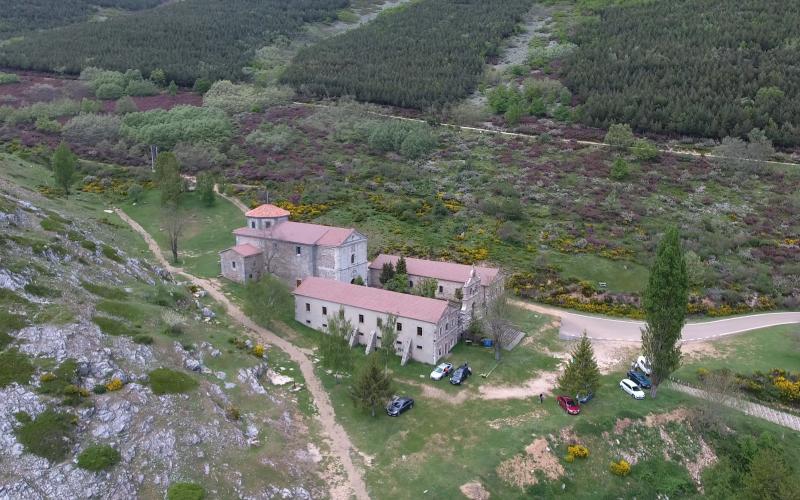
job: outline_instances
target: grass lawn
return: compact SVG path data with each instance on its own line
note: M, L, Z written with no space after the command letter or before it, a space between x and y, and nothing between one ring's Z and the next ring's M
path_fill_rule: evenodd
M707 355L693 355L674 375L681 380L697 381L697 368L717 369L728 368L736 372L746 374L755 371L768 371L774 368L780 368L796 371L800 368L800 325L783 325L754 331L739 335L723 338L710 342L714 350Z
M554 252L548 252L548 259L563 268L561 275L567 278L574 278L591 281L596 285L600 282L608 283L608 290L614 292L642 292L646 286L648 278L648 270L642 265L627 261L616 261L589 254L565 254Z
M206 207L195 192L182 194L182 206L186 216L184 232L179 241L179 259L186 270L196 275L206 277L216 277L219 273L219 252L233 245L234 239L231 233L234 229L244 225L244 217L240 210L223 198L217 196L214 206ZM162 227L161 221L160 192L156 190L149 190L144 193L140 202L134 205L128 201L122 205L123 210L140 224L158 243L166 257L171 258L167 233Z

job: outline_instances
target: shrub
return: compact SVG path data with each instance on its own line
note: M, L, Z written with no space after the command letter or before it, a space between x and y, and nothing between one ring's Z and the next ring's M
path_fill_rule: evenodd
M8 332L19 330L26 326L26 322L25 317L17 315L5 310L0 310L0 333L4 334ZM0 351L6 346L0 341Z
M15 432L17 439L24 447L27 452L57 463L63 461L68 455L72 441L72 416L66 413L62 413L52 409L47 409L34 419L24 423Z
M124 91L123 87L119 85L112 83L106 83L99 86L95 92L95 96L99 99L104 100L118 99L123 95Z
M133 303L107 300L103 300L96 305L96 310L99 311L104 312L110 315L126 319L133 322L140 321L148 314L138 305Z
M201 486L194 483L174 483L168 488L167 495L167 500L202 500L205 495L205 491Z
M157 95L159 91L158 87L152 82L148 80L138 79L132 79L127 85L124 92L129 96L148 96Z
M113 392L122 389L123 385L123 383L121 379L114 377L116 378L113 378L107 383L105 387L108 392Z
M116 262L120 263L124 262L122 258L118 253L116 249L104 243L101 248L101 253L106 257Z
M94 145L104 141L111 142L116 142L119 138L122 121L118 116L107 114L97 114L85 113L71 118L63 127L63 137L71 143L77 144Z
M19 384L25 384L29 382L35 370L29 358L15 349L0 353L0 388L5 387L15 382Z
M128 198L132 203L138 203L141 199L144 190L141 185L137 183L132 183L128 188L127 192Z
M93 294L107 299L118 300L123 300L127 298L128 294L123 290L119 288L106 286L81 280L81 286L85 289Z
M630 147L634 145L635 138L629 124L612 124L609 128L604 140L604 142L613 147L622 149Z
M586 458L589 456L589 452L588 447L578 444L568 446L568 455L572 455L573 457L580 458Z
M62 296L62 292L59 290L47 287L47 286L35 283L29 283L23 288L27 293L41 297L48 298L56 298Z
M623 158L619 157L614 160L610 172L610 177L614 180L618 181L622 181L626 179L630 174L630 168L627 162Z
M237 421L241 418L240 410L236 407L232 405L226 408L226 417L230 420Z
M0 72L0 85L16 83L20 81L18 75L11 73Z
M218 108L230 114L245 112L261 111L272 106L290 103L293 94L292 90L288 87L277 87L261 88L247 84L235 84L227 80L222 80L214 83L205 93L203 100L203 106Z
M135 333L125 324L115 319L102 316L94 316L92 320L101 330L101 331L107 335L118 336L130 336Z
M135 335L133 338L134 342L138 344L147 345L153 344L154 340L153 336L142 334L138 334L140 335Z
M614 475L621 476L627 476L631 470L631 466L625 459L621 459L617 462L612 462L610 465L610 470Z
M265 125L250 133L245 140L246 144L276 153L282 152L290 145L294 142L295 132L293 129L284 124L280 124L273 127L268 125Z
M89 240L84 240L82 241L81 242L81 247L82 247L92 252L96 252L97 246L93 241Z
M94 393L99 395L107 393L107 389L105 384L97 384L95 385L94 385L92 390L93 392Z
M131 97L128 96L124 96L117 100L115 107L115 113L120 115L125 114L131 113L139 111L137 106Z
M119 132L124 136L139 143L150 144L155 144L162 148L172 148L179 142L220 144L228 141L234 132L230 121L223 111L215 108L204 108L192 106L177 106L169 110L157 109L125 115Z
M110 468L117 464L121 461L121 456L120 452L108 445L91 445L78 455L78 460L77 464L80 468L92 471L98 471Z
M149 384L154 393L158 395L169 394L184 393L194 389L198 386L198 382L187 374L164 368L160 368L149 372Z
M263 358L265 353L265 349L264 345L260 344L256 344L252 349L252 354L257 357L259 358Z
M27 412L23 411L19 411L12 414L19 423L24 424L28 423L32 421L32 417Z
M62 128L61 124L58 121L43 117L41 117L36 120L35 125L36 130L45 133L57 134L61 132Z

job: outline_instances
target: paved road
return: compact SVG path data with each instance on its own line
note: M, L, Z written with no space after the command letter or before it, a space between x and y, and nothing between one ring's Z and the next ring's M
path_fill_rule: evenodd
M288 354L293 361L297 362L306 382L306 387L312 395L318 411L317 418L331 446L331 450L341 464L346 475L346 484L339 484L332 482L328 484L330 496L333 500L350 500L354 495L357 500L368 500L369 496L360 471L355 465L350 456L351 451L358 451L352 443L343 427L335 421L334 410L327 393L315 372L313 364L305 352L285 339L278 336L273 332L255 323L224 295L218 283L214 280L199 278L188 273L181 268L172 266L163 255L159 246L145 229L121 210L115 207L116 214L134 230L142 236L157 260L166 270L173 274L181 274L186 277L194 284L207 291L211 297L224 306L229 316L269 344L275 345Z
M550 307L519 301L511 301L516 305L545 314L552 315L561 318L560 337L565 338L577 338L585 329L588 337L594 340L607 340L639 342L641 337L641 332L644 322L581 314ZM710 321L689 323L683 328L682 342L701 341L773 326L789 324L800 324L800 312L776 312L734 317Z

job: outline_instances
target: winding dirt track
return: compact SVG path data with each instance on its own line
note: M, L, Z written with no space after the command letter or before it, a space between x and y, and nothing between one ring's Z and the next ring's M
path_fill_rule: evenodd
M318 412L317 417L326 436L330 441L332 451L337 456L345 471L348 484L344 489L339 485L329 485L331 497L336 500L351 498L352 494L358 499L369 500L367 489L360 472L351 459L351 450L357 451L343 428L335 420L334 411L328 395L314 371L314 366L305 353L298 347L255 323L223 294L218 283L213 280L199 278L188 273L181 268L172 266L164 257L159 246L147 231L120 209L115 208L115 213L133 229L144 238L150 250L161 265L171 273L183 275L196 285L204 289L218 302L223 305L229 316L246 328L250 330L266 342L276 346L288 354L298 365L305 379L307 387L314 399Z

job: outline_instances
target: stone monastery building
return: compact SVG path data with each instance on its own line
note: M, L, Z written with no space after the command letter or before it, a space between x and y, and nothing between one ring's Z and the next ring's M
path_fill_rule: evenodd
M474 317L482 317L490 303L504 292L504 281L499 269L411 258L406 259L410 287L423 279L436 279L436 299L380 289L379 276L384 263L396 264L399 256L381 254L370 264L367 259L367 237L352 228L343 228L289 221L289 211L266 203L246 213L246 226L233 231L237 245L220 252L221 274L226 278L242 283L258 279L267 272L277 276L295 289L295 320L325 332L330 315L342 312L354 327L349 345L365 345L368 353L380 345L380 328L391 314L396 317L396 353L402 356L403 365L410 359L434 365L453 348Z

